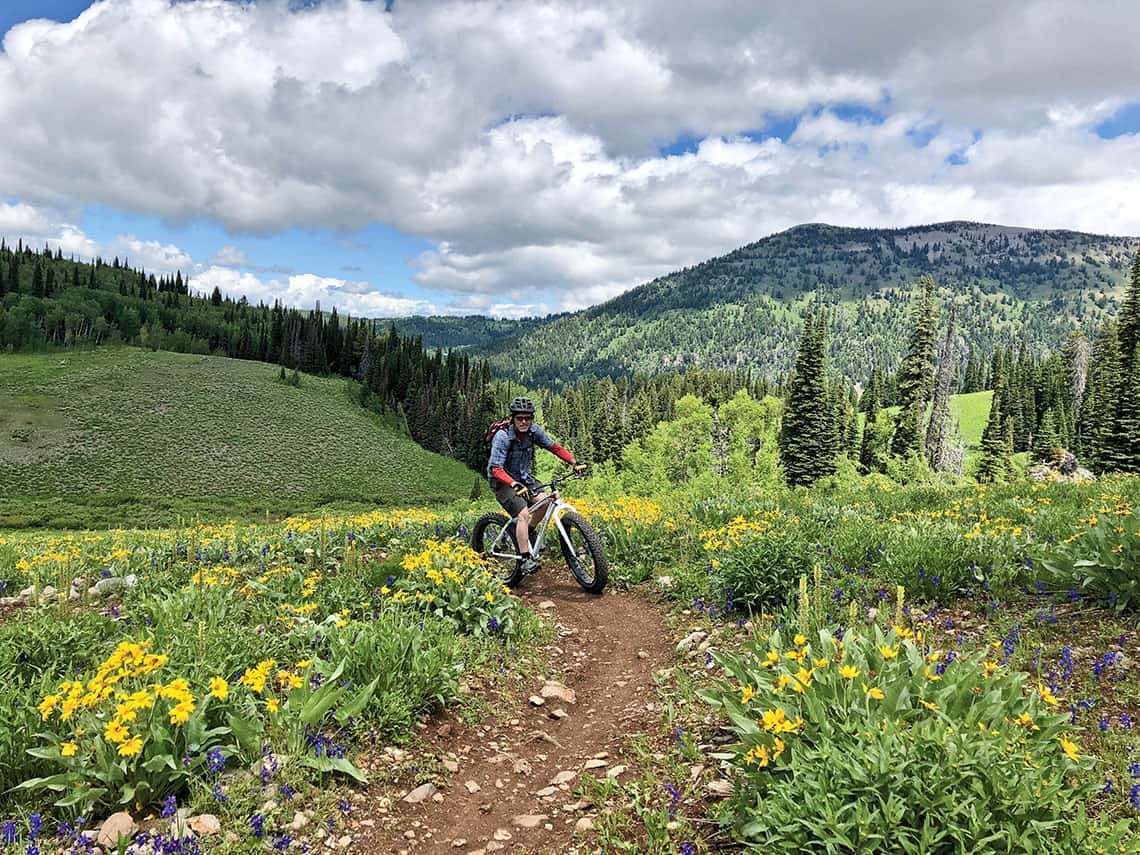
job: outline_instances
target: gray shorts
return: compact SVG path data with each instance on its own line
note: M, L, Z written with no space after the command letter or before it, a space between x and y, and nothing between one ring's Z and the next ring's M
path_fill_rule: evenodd
M532 503L515 493L514 488L498 481L492 481L491 485L496 499L512 518L517 516L519 512Z

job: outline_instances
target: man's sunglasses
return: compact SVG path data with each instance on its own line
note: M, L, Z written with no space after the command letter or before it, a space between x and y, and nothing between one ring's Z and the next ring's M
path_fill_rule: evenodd
M534 417L530 415L516 415L514 418L519 421L525 421L532 422Z

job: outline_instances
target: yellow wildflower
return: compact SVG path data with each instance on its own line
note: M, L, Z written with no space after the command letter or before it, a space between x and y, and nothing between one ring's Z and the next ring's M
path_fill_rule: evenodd
M143 742L140 736L136 735L125 741L119 747L117 752L123 757L134 756L140 753Z
M61 744L60 749L61 756L66 757L70 757L75 755L78 747L76 743L68 741Z
M869 687L864 682L863 689L866 695L876 700L880 700L884 698L884 693L877 687Z
M1067 739L1066 737L1062 736L1059 741L1065 754L1074 762L1078 762L1080 758L1078 751L1078 745L1074 742Z
M50 716L52 712L59 703L61 699L58 695L48 695L40 702L38 709L43 720L47 720Z
M228 682L220 676L216 676L210 679L210 694L219 700L225 700L228 696Z
M183 724L187 722L195 707L194 703L187 699L180 702L169 711L169 719L171 724Z
M845 665L840 668L839 672L842 677L847 680L852 680L860 675L860 671L851 665Z

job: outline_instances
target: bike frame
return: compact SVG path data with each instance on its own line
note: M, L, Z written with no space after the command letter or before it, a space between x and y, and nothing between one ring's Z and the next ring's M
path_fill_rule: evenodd
M531 547L530 556L537 556L544 547L546 533L552 520L562 542L573 552L573 545L561 521L561 514L567 511L577 512L570 503L563 501L556 486L571 476L558 477L547 484L541 484L536 487L540 492L549 489L549 495L529 508L532 514L544 507L548 508L542 520L531 539ZM518 519L516 515L508 521L488 550L488 554L494 557L504 559L517 559L525 557L519 550L513 548L513 541L510 536L517 524Z

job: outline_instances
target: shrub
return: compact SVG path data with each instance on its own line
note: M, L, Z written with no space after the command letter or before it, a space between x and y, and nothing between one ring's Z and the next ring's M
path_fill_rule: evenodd
M1052 549L1044 547L1037 553L1044 577L1055 586L1089 592L1119 612L1140 609L1140 575L1136 572L1140 564L1140 518L1133 514L1125 515L1103 514L1089 518L1087 528L1076 536Z
M401 564L404 575L381 589L381 593L395 603L412 604L452 623L459 631L476 635L511 632L517 602L480 555L465 545L457 542L429 540L421 552L405 554Z
M1066 727L1067 717L1049 709L1057 701L1047 689L1027 694L1024 674L1007 672L995 663L928 650L910 630L897 627L885 634L875 626L868 634L838 640L825 629L810 641L798 635L790 646L775 632L764 645L749 644L742 655L720 654L716 658L733 681L703 695L724 711L739 742L732 756L739 771L737 791L725 815L745 842L777 851L828 852L1084 852L1092 834L1081 803L1091 793L1090 785L1077 783L1080 770L1091 765Z
M782 511L755 511L749 517L739 516L720 528L702 531L699 536L712 574L721 580L725 589L730 589L735 603L755 611L787 602L800 576L810 570L816 549L804 540L799 517Z
M39 735L44 744L27 752L52 763L59 772L23 782L20 789L47 790L61 795L55 805L86 810L99 804L137 810L184 788L190 777L206 762L206 752L218 746L232 747L232 716L225 701L229 688L220 676L208 686L195 688L184 678L162 679L170 658L150 652L151 642L121 642L88 680L67 680L38 703L39 714L51 729Z

